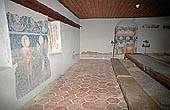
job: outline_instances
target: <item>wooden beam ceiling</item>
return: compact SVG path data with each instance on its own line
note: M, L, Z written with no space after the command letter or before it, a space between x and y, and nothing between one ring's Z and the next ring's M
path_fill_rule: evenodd
M170 0L59 0L60 4L61 3L71 11L78 17L81 19L98 18L131 18L148 17L153 17L166 16L170 16L169 9L170 11ZM140 4L140 8L136 8L136 4Z
M62 22L70 25L79 29L80 29L80 25L78 24L77 24L71 20L60 14L52 9L41 3L36 0L10 0L16 3L24 6L33 10L41 13L55 20L58 20Z

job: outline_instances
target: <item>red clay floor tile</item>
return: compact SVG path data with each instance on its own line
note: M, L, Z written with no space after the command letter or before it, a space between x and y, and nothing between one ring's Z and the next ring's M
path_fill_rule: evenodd
M87 59L85 60L81 60L76 63L67 70L65 71L63 75L53 81L34 98L24 105L24 107L32 110L119 110L121 109L128 110L127 105L125 101L117 81L109 60L91 60Z
M119 103L121 101L117 98L109 98L106 100L110 103Z
M108 104L110 105L106 106L106 109L109 110L120 110L122 108L116 104Z
M53 109L54 110L69 110L64 106L58 106Z
M95 96L87 96L85 97L86 101L93 101L97 100L97 97Z

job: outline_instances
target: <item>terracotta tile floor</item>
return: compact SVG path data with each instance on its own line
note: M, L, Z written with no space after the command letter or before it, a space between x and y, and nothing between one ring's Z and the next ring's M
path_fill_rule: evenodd
M58 78L52 82L44 89L34 98L31 101L24 105L22 109L37 110L43 110L41 109L50 110L128 110L127 105L125 101L119 86L116 79L115 75L111 66L110 60L92 60L87 59L83 60L80 60L72 66L67 70L66 69L65 73Z

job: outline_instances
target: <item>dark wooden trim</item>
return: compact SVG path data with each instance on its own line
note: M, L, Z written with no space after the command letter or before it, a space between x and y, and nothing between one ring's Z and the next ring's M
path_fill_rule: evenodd
M71 20L60 14L52 9L41 3L36 0L10 0L16 3L31 9L33 10L41 13L48 16L49 17L55 20L57 20L70 25L79 29L80 29L81 26L78 24L77 24Z
M48 21L50 22L55 21L53 18L48 17Z

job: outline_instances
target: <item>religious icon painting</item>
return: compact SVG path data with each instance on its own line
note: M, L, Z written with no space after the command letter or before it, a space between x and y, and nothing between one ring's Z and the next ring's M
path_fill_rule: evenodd
M60 26L60 22L58 21L52 21L54 22L49 22L48 25L48 34L49 44L50 54L52 54L61 53L62 51L61 41Z
M134 53L137 49L136 44L137 38L136 40L137 36L137 33L138 27L136 23L134 22L136 21L130 20L123 20L119 22L118 22L115 28L115 35L114 40L118 42L115 45L115 49L114 54L117 55L123 55L128 52L126 51L130 49L126 49L126 47L129 48L126 46L127 44L133 47L130 48L134 49Z
M16 65L15 73L16 85L16 96L18 99L21 98L27 94L35 88L41 84L49 78L50 78L51 74L50 66L50 62L47 53L48 55L48 39L47 35L42 35L16 34L10 34L11 49L12 59L13 65Z

